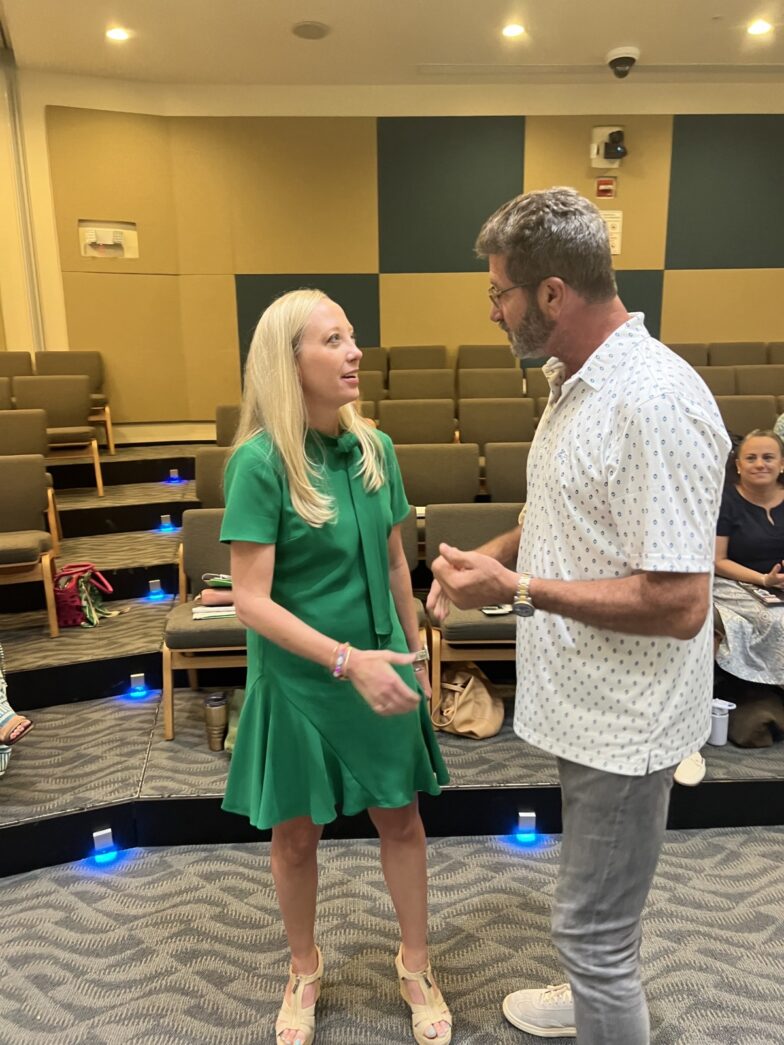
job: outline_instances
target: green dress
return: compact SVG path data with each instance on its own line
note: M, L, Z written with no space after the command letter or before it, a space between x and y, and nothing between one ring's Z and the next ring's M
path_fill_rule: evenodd
M423 694L418 710L386 718L375 713L350 683L335 680L322 666L287 651L249 630L246 693L222 808L245 816L261 830L295 817L307 816L319 824L372 807L396 808L409 804L417 791L437 795L448 777L433 730ZM406 517L409 510L391 440L380 432L384 450L386 482L376 493L367 493L357 472L362 457L356 436L347 432L336 438L309 431L305 444L310 458L319 463L324 490L332 496L337 510L336 521L318 528L305 523L292 508L284 466L269 436L263 432L236 449L228 464L225 478L226 504L221 540L276 544L276 556L271 599L319 631L359 649L408 650L390 590L387 542L391 528ZM418 688L412 666L394 666L410 688Z

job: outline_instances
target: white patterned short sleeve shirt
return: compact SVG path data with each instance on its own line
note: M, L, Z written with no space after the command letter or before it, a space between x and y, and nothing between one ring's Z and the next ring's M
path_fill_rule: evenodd
M694 369L649 335L640 314L634 314L592 354L580 370L564 382L562 364L553 358L545 366L552 393L535 435L528 461L528 496L517 569L548 579L581 580L622 578L641 571L712 573L715 533L729 439L712 395ZM516 731L524 740L566 759L609 772L637 776L673 765L700 747L708 736L712 687L711 619L692 641L621 634L541 611L518 621Z

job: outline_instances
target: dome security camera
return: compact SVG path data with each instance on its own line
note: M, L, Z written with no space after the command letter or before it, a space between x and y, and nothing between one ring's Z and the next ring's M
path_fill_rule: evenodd
M631 46L625 46L612 49L608 53L606 57L606 61L614 76L619 79L623 79L628 76L632 68L640 56L640 51L637 47Z

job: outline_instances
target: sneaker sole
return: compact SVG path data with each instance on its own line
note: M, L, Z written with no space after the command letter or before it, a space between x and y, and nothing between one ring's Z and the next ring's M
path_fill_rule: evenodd
M576 1027L567 1026L555 1028L545 1028L527 1023L516 1016L509 1009L505 998L502 1007L504 1016L513 1026L534 1036L555 1038L558 1037L576 1037Z

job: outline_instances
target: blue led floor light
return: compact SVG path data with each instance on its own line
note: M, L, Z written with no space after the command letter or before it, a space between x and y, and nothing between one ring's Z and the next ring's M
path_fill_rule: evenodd
M181 485L187 483L188 480L180 476L177 468L173 468L169 470L169 477L162 481L164 484L171 485Z
M160 518L160 524L158 528L158 532L174 532L177 528L172 522L170 514L162 514Z
M114 843L111 828L104 828L93 832L94 854L93 853L94 862L99 865L105 865L114 862L117 858L119 854L118 850Z
M154 602L158 602L163 600L167 597L165 592L162 588L160 579L151 579L149 582L149 594L145 597L146 601Z

